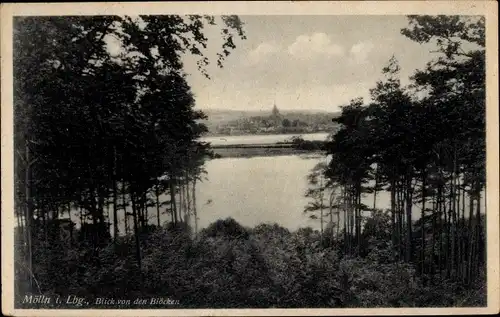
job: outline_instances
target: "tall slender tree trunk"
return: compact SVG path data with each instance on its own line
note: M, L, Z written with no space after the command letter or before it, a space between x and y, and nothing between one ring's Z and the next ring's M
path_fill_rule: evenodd
M455 196L456 198L455 205L457 212L457 217L455 221L456 239L457 248L456 261L456 276L458 280L461 280L462 274L462 217L460 205L461 201L461 196L459 180L460 182L460 176L457 172L457 177L455 183Z
M443 206L442 199L442 186L440 183L438 186L438 200L437 205L439 218L438 216L438 229L439 239L438 244L439 242L438 253L438 267L439 273L441 276L442 272L442 258L443 236L443 209L442 204Z
M437 196L438 195L434 194L434 199L432 202L432 222L431 227L432 225L431 246L431 252L430 256L431 262L430 260L431 268L431 282L433 282L433 278L435 273L435 250L436 230L436 218L437 200Z
M32 249L32 236L33 232L32 227L33 211L33 207L31 195L31 184L32 186L31 177L31 155L30 150L28 144L28 140L25 147L26 151L25 158L26 165L25 176L25 201L26 199L25 215L27 243L27 264L29 272L29 285L31 291L33 288L33 277L32 275L33 269L32 260L33 262Z
M468 233L468 249L467 272L467 279L466 277L467 283L470 283L472 278L471 276L473 252L475 236L474 215L474 196L472 193L472 184L471 186L471 192L469 196L469 210Z
M20 212L15 212L17 213L16 218L17 223L17 227L21 236L23 235L24 228L23 227L22 220L22 216L18 213Z
M373 208L374 212L376 209L376 203L378 188L378 164L375 170L375 174L374 176L375 180L374 191Z
M406 223L407 227L406 229L407 237L406 250L405 257L407 262L411 262L413 253L412 238L412 206L413 202L412 199L413 195L412 180L412 175L407 176L406 185Z
M193 212L195 228L195 235L197 235L198 231L198 216L197 211L196 192L196 174L193 180L192 188L193 206Z
M73 223L71 213L71 203L69 203L67 204L68 212L68 216L70 223L70 229L69 227L70 233L70 246L74 245L73 244Z
M404 232L403 227L404 229L403 210L404 206L403 193L403 186L400 184L398 184L398 190L397 192L398 200L397 206L398 204L398 243L399 257L401 260L404 256Z
M123 207L124 217L125 235L128 235L129 231L128 219L128 215L126 203L126 189L124 181L122 179L121 190L122 203Z
M476 222L476 228L477 226L476 233L476 245L475 264L475 276L479 276L481 260L480 256L481 252L481 247L482 243L481 239L482 233L481 212L481 192L479 188L477 194Z
M44 211L43 209L41 210L42 218L44 233L44 241L47 242L48 242L48 214L45 209Z
M105 198L102 189L101 185L98 186L97 197L97 217L99 221L99 225L95 228L97 232L97 245L101 242L103 237L102 237L101 233L105 233L102 231L109 229L109 228L110 227L106 228L106 223L104 215L104 200ZM97 251L99 249L96 249L96 253Z
M147 226L149 223L149 216L148 211L149 213L148 206L147 192L145 191L143 194L143 201L144 219L144 227L148 227Z
M426 180L427 176L425 170L423 170L422 173L422 190L421 194L422 198L421 221L421 274L424 275L425 273L425 224L424 219L425 219L426 197Z
M349 221L349 217L347 207L348 209L348 204L346 186L345 184L343 187L343 201L344 209L343 207L344 219L344 253L348 254L348 239Z
M175 221L174 212L173 203L171 199L170 204L170 209L171 219L171 223L173 224L177 223Z
M191 225L191 217L192 213L191 198L190 184L191 182L189 178L188 172L186 172L186 177L185 194L186 199L187 215L187 222L190 227Z
M391 179L390 199L391 207L391 234L393 247L397 247L396 234L396 192L395 183L394 179Z
M171 177L170 186L170 196L172 204L172 211L174 215L174 222L176 225L179 221L177 215L177 206L175 189L175 185L173 180Z
M82 227L84 223L83 209L80 205L79 207L80 221L80 227ZM45 221L45 215L44 217L44 223Z
M181 223L183 220L184 217L185 219L185 209L183 195L183 185L181 181L179 181L177 185L177 186L179 189L179 216Z
M134 232L136 248L136 258L139 269L140 270L142 269L141 256L141 249L139 236L137 210L137 206L136 202L135 195L131 193L132 211L133 220L134 228Z
M113 157L114 155L113 172L113 227L114 239L115 243L118 238L118 214L117 209L118 199L117 194L118 196L117 189L117 160L116 147L113 147L113 152L114 150Z
M156 207L157 217L157 226L160 227L160 205L159 198L160 194L159 189L159 184L157 184L155 188Z
M451 225L451 262L450 266L451 270L450 274L453 279L456 278L457 271L456 267L456 263L458 263L457 258L457 237L456 239L457 231L457 223L456 200L456 188L455 184L456 180L456 155L455 153L454 161L454 165L452 174L451 185L450 183L451 189L451 199L450 203L451 219L452 224Z
M357 196L357 206L358 214L357 223L358 221L357 235L358 255L361 255L362 247L362 234L361 236L362 230L362 218L361 199L361 185L359 185L359 190Z
M329 203L329 209L330 225L331 229L330 236L330 241L333 242L334 240L334 234L335 230L334 228L333 211L333 207L334 191L332 190L331 194L330 192Z
M354 238L355 217L355 199L354 194L351 189L350 198L350 205L349 209L350 213L350 231L349 238L350 244L349 242L350 250L350 254L353 254Z
M320 175L320 191L319 195L320 203L320 228L321 232L320 241L322 248L323 246L323 241L324 241L323 237L324 233L323 218L324 217L323 212L323 179Z
M451 171L450 171L449 190L448 200L447 219L446 239L447 243L446 252L446 278L453 278L454 263L455 259L455 221L454 212L455 214L454 205L455 200L454 193L454 184L456 159L453 156L452 161L453 166Z
M467 258L466 253L467 255L466 251L467 241L466 243L467 236L466 232L467 229L465 217L466 211L466 206L465 202L466 194L465 184L462 184L462 200L461 198L462 206L462 211L461 232L462 254L461 262L462 266L461 270L462 278L461 278L463 282L466 282L467 275L466 272Z
M338 203L337 205L337 218L336 216L337 221L336 234L337 239L341 238L340 237L339 235L340 225L340 207ZM340 201L339 202L340 204Z

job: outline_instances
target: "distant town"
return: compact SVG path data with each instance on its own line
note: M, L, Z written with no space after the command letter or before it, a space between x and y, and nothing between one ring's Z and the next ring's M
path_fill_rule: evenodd
M208 117L205 123L208 128L208 135L235 135L258 134L295 134L300 133L335 132L338 126L331 119L339 115L338 113L330 112L285 111L281 112L275 103L269 113L261 112L240 112L236 111L232 112L224 111L205 111Z

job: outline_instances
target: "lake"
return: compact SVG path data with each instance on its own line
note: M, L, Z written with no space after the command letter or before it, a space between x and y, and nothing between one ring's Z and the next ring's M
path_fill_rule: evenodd
M308 226L319 229L320 225L319 220L312 220L303 211L309 200L304 196L308 186L306 177L317 163L326 161L326 157L316 154L303 154L299 155L265 156L258 156L247 158L220 158L206 161L205 168L207 172L206 179L197 185L196 192L199 228L205 227L217 220L231 217L243 225L252 227L262 223L276 223L291 230ZM223 142L234 144L274 143L287 140L295 135L252 135L246 136L210 137L203 140L215 144ZM379 192L377 196L377 208L390 208L390 196L388 192ZM324 140L328 135L327 133L303 134L304 139L313 140ZM369 207L373 207L373 194L366 194L361 201ZM156 223L156 211L153 206L148 212L151 223ZM413 220L418 219L420 215L420 207L415 204ZM170 215L164 214L161 222L170 220ZM124 224L121 218L120 225L120 232L124 233ZM485 210L485 200L483 195L481 210ZM74 221L78 219L76 212L72 217ZM112 224L112 213L110 209L109 216ZM226 140L216 140L222 138Z
M252 227L261 223L276 223L291 230L308 226L319 229L320 225L319 220L312 220L302 211L310 200L304 196L308 186L306 177L314 166L320 162L324 162L326 158L318 155L288 155L284 156L277 156L242 158L227 158L211 160L206 162L207 180L197 186L197 203L199 222L200 227L205 227L216 220L231 217L243 225ZM390 192L383 191L377 193L376 207L382 209L390 209ZM373 208L373 194L365 194L361 202ZM416 220L420 218L421 204L414 204L412 219ZM481 209L485 211L485 196L483 192L481 203Z
M308 226L318 229L320 225L318 220L311 220L303 211L309 200L304 196L307 189L307 176L316 164L326 159L324 157L301 155L291 155L287 156L278 156L243 158L227 158L208 161L206 165L208 180L200 184L197 189L199 225L205 227L217 219L231 217L245 226L253 226L263 223L276 223L291 230ZM377 206L390 207L388 193L380 193L377 198ZM367 195L364 200L365 204L372 205L372 195Z
M309 200L304 196L308 186L307 176L316 164L326 159L317 155L287 155L285 156L274 156L243 158L226 158L209 160L204 164L207 172L206 180L197 184L196 194L198 217L198 225L200 229L205 227L217 220L232 217L242 225L252 227L262 223L276 223L291 230L295 230L301 227L321 228L319 221L310 219L303 211ZM389 193L382 192L377 195L377 208L390 208ZM149 208L150 223L156 223L156 208ZM373 206L373 195L366 195L362 201L369 206ZM164 214L161 222L170 220L170 215ZM123 221L120 225L120 232L124 231ZM110 220L113 215L110 211ZM167 197L162 197L167 201Z

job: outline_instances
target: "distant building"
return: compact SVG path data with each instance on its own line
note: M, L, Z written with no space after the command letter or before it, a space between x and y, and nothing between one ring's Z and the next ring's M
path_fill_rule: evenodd
M276 105L276 104L275 102L272 110L272 117L276 118L277 117L281 117L280 113Z
M281 124L282 117L276 105L276 103L274 103L271 116L271 119L275 126L280 126Z

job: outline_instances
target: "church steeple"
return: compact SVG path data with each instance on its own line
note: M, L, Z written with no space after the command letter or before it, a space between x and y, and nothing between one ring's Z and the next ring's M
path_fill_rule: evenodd
M280 115L279 111L276 105L276 104L275 100L274 103L272 111L272 116L275 117L279 117Z

